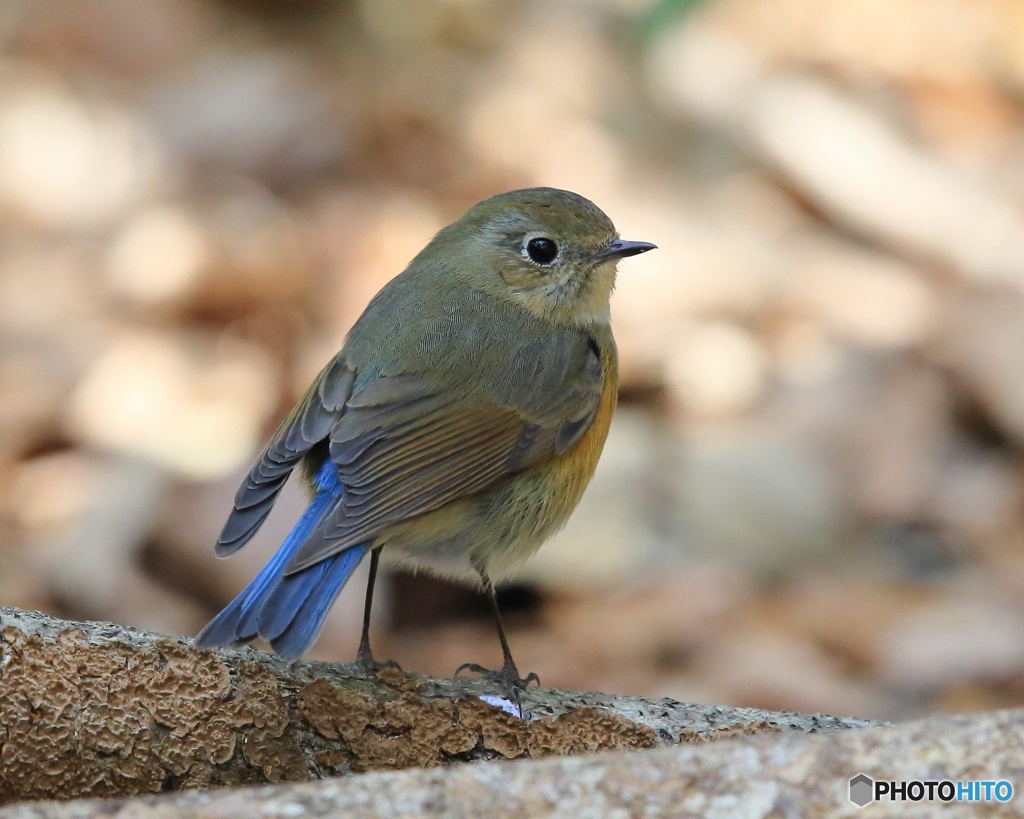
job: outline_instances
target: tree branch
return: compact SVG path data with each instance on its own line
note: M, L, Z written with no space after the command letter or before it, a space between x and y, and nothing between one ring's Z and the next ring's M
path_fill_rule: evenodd
M479 698L495 692L480 680L435 680L390 669L364 677L351 666L302 662L291 665L256 649L220 652L194 650L187 641L101 623L73 623L14 609L0 607L0 802L30 799L126 796L172 790L319 779L356 771L438 766L457 761L561 755L597 750L640 749L769 732L825 732L877 724L864 720L685 704L678 702L532 688L522 694L525 720Z
M1024 757L1020 741L1024 710L937 717L895 726L820 735L795 732L737 738L729 741L641 751L522 761L504 765L470 765L373 773L324 781L202 793L179 793L117 801L23 804L3 813L4 819L218 819L229 817L260 819L397 816L430 818L437 817L630 816L734 816L738 817L795 816L829 817L862 815L850 799L849 780L860 772L885 781L940 780L1004 780L1019 790ZM941 802L934 798L921 802L885 801L863 815L939 815ZM1010 815L1014 807L991 798L951 815Z

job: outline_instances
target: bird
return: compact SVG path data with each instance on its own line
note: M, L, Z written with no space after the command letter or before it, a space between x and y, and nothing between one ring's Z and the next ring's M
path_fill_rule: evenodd
M367 672L381 669L370 648L368 629L380 554L416 570L476 581L487 597L501 644L504 665L495 671L473 662L459 667L516 689L538 679L532 672L523 680L512 656L496 598L495 582L508 576L568 520L595 472L617 401L617 350L610 326L610 301L619 260L655 249L654 243L622 240L609 217L587 198L567 190L539 187L499 193L474 205L461 218L438 232L404 270L381 289L349 331L339 353L324 367L272 436L239 487L214 551L221 558L241 549L262 525L291 473L299 467L309 494L309 505L265 567L195 638L197 648L230 648L261 637L283 659L295 661L315 642L330 607L357 566L369 554L370 562L357 664Z

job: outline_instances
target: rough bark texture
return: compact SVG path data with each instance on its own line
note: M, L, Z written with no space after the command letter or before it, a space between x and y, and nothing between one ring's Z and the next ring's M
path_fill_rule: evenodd
M318 663L288 664L254 649L227 652L195 651L188 642L106 624L64 622L35 613L0 607L0 804L18 800L87 797L120 797L177 790L313 780L354 772L403 768L430 768L458 761L529 758L603 750L642 749L742 735L788 731L817 732L870 726L870 721L784 713L531 688L523 695L524 720L479 698L495 692L479 680L433 680L388 669L375 676L360 676L352 667Z
M3 819L195 819L315 817L545 817L549 816L654 817L741 817L944 816L1020 815L1019 796L1008 803L947 804L882 802L861 810L849 801L849 779L860 772L885 780L938 779L1007 779L1019 790L1024 776L1023 710L934 718L893 727L819 735L797 733L736 737L727 741L627 753L617 752L577 757L372 773L320 782L201 793L190 792L117 801L85 801L16 806L0 813Z

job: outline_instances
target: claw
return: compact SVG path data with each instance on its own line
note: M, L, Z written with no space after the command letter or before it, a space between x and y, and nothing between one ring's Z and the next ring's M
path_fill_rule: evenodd
M402 670L399 664L393 660L380 661L376 660L368 649L364 651L361 647L356 656L356 664L361 671L365 674L376 674L385 669L395 669L401 672Z
M533 672L528 673L525 678L521 678L515 664L506 665L500 670L494 670L488 669L476 663L464 663L456 669L455 674L456 678L462 671L468 671L479 674L486 681L500 684L507 695L508 700L514 702L519 718L528 719L527 713L523 708L521 693L532 682L540 685L539 677Z
M540 680L536 673L532 672L528 673L525 678L520 677L518 670L515 665L507 665L499 670L488 669L476 663L464 663L457 668L454 676L458 676L462 671L467 671L481 675L482 679L489 682L500 683L513 693L518 689L526 689L532 682L540 687Z

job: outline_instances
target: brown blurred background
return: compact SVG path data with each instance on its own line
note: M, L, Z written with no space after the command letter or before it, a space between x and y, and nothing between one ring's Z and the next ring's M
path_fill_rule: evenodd
M622 356L622 403L596 480L566 531L537 555L503 596L518 664L552 686L886 718L1024 704L1024 5L1018 0L378 0L271 2L267 0L6 0L0 17L0 603L191 635L253 576L300 512L303 496L291 487L256 542L230 561L215 561L211 548L244 468L373 295L436 231L481 197L538 183L573 189L597 201L628 238L657 242L660 251L623 264L612 311ZM427 579L389 575L378 598L376 649L412 670L449 675L460 662L500 660L487 609L472 592ZM314 656L352 660L362 602L361 574L340 598Z

